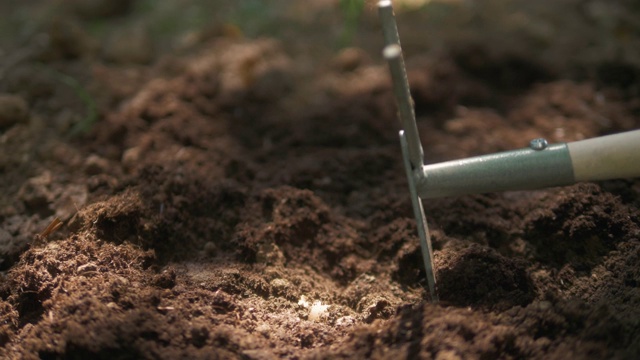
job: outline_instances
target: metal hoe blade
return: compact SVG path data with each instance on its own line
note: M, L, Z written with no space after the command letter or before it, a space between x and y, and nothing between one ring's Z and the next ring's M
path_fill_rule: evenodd
M386 46L383 52L384 56L388 63L392 78L394 93L399 110L399 116L404 130L400 132L400 138L404 164L409 185L412 206L417 225L421 248L429 291L432 303L438 302L437 288L433 264L433 253L427 224L424 212L422 201L418 195L416 181L423 168L423 152L417 128L413 103L411 98L407 76L394 14L391 1L383 0L378 3L379 14L382 22Z

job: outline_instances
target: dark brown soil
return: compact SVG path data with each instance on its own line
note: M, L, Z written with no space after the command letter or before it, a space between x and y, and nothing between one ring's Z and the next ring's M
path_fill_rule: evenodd
M397 137L397 119L387 71L378 54L382 43L372 4L368 6L353 48L337 51L331 41L339 36L335 2L311 1L308 8L280 4L284 18L251 18L270 36L254 37L255 28L216 20L188 32L169 46L156 15L143 1L4 2L0 7L7 15L0 66L0 359L184 359L239 358L351 359L640 358L640 179L627 179L535 191L479 195L424 201L433 240L441 303L429 304L418 241ZM571 6L577 16L554 38L544 28L564 22L530 4L504 10L512 18L532 16L526 26L498 42L496 29L508 23L493 0L473 11L457 2L435 1L422 10L400 13L401 29L406 35L409 72L427 163L522 147L532 138L545 137L553 142L570 141L640 128L640 61L626 51L640 40L640 9L631 1L552 5L561 15ZM570 39L592 38L591 50L566 50ZM425 46L415 34L426 27L438 29ZM471 16L467 33L455 29L462 16ZM618 49L617 55L596 49Z

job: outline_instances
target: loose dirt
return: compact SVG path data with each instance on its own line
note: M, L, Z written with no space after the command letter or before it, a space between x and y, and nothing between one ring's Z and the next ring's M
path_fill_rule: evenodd
M0 357L11 359L182 359L239 358L351 359L640 358L640 181L635 178L534 191L479 195L424 201L433 240L441 303L429 304L420 251L397 139L398 123L387 70L378 55L382 41L372 8L368 9L353 47L342 50L322 47L335 32L310 31L305 22L335 23L328 14L339 15L333 5L318 1L310 8L319 18L299 20L298 29L270 37L243 37L240 28L222 22L188 33L170 50L155 37L152 10L138 11L135 1L68 1L51 13L51 4L3 5L13 22L24 18L24 10L43 15L27 42L5 44L0 92ZM576 140L640 128L640 68L633 58L625 62L604 52L577 64L556 44L540 55L534 45L523 50L511 42L481 42L444 27L439 34L451 34L451 43L424 48L412 35L407 36L409 75L428 163L523 147L533 138L544 137L553 142ZM422 28L422 13L413 9L400 17L401 29ZM624 29L624 47L638 40L637 21ZM459 9L460 3L433 2L429 10ZM576 19L568 29L578 39L583 35ZM640 14L631 2L618 1L617 6ZM629 17L617 12L610 18L628 25ZM618 37L594 41L615 46ZM46 228L57 218L64 224L58 229ZM481 28L485 40L497 35Z

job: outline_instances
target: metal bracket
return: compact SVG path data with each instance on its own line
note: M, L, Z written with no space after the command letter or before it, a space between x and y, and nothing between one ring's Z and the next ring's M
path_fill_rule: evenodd
M422 202L417 191L414 170L409 159L409 148L404 130L399 133L404 165L409 185L412 206L419 236L422 255L424 263L430 296L433 303L437 303L439 300L437 292L437 287L434 270L433 252L427 223ZM423 171L419 167L418 171Z
M409 184L411 200L421 246L422 255L424 260L427 281L432 303L438 302L436 282L433 264L433 254L425 215L421 199L419 198L416 181L423 173L424 160L423 151L415 118L415 113L410 91L396 23L391 1L384 0L379 2L378 7L383 26L383 30L386 46L383 52L384 56L388 63L392 77L394 93L399 110L399 116L403 129L400 133L400 139L406 173Z

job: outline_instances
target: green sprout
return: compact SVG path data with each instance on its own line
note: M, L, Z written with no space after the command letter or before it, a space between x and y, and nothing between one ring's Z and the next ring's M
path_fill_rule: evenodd
M346 46L352 42L357 29L360 17L363 12L365 4L365 0L340 0L339 6L344 17L344 26L340 37L339 44L340 48Z

